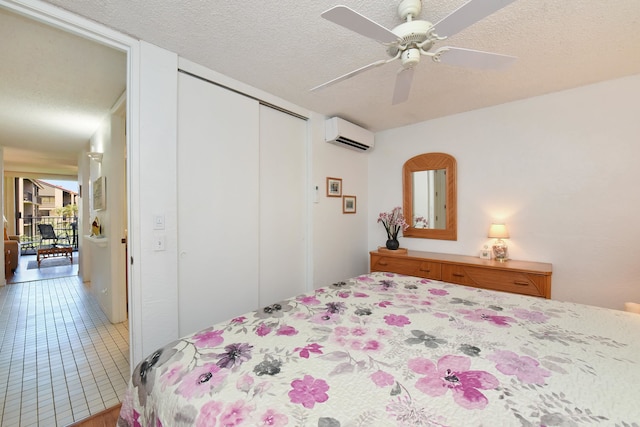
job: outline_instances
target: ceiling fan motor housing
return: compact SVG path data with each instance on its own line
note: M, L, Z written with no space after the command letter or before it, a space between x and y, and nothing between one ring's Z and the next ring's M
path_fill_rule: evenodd
M402 0L398 6L398 15L402 18L400 19L406 20L409 15L415 17L419 15L421 11L422 6L421 5L421 0Z
M420 48L425 51L428 51L433 45L436 38L432 36L433 30L433 24L427 21L421 20L416 20L403 23L391 30L401 41L395 43L387 49L387 53L391 56L396 56L399 50L404 50L417 47L417 45L421 44Z

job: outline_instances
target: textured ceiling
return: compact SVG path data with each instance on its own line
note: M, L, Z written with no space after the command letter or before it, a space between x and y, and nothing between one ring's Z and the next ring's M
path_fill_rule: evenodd
M391 99L398 62L388 64L317 92L310 93L309 88L387 56L384 47L373 41L322 19L320 13L340 2L388 28L392 28L401 22L396 13L396 1L332 0L293 0L236 2L224 0L147 1L107 0L92 2L81 0L49 0L48 2L174 52L185 58L311 110L328 115L337 115L372 130L377 131L601 81L640 73L640 5L637 0L594 1L590 0L517 0L496 13L453 36L443 44L517 56L519 61L504 71L483 71L436 64L424 57L415 74L412 93L407 103L391 106ZM463 4L466 0L433 0L423 2L422 19L436 22ZM55 60L42 69L53 72L64 63ZM84 68L91 63L85 59L78 59ZM82 76L76 76L73 81L80 83ZM80 48L74 47L73 52L80 54Z
M0 145L4 146L4 171L27 173L44 172L44 176L77 175L77 152L88 147L88 139L95 131L100 121L126 88L126 54L15 14L0 7L0 70Z

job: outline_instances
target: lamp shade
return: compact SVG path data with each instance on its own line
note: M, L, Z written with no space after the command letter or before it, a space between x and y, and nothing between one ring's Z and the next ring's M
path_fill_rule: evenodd
M493 238L500 239L509 238L509 234L506 225L501 223L493 223L490 227L488 235L489 238Z

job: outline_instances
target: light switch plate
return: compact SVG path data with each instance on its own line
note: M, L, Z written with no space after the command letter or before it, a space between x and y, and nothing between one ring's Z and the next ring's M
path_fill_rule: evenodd
M156 230L164 230L165 228L165 219L164 215L154 215L153 221L154 221L153 229Z
M156 235L158 236L154 236L153 246L153 250L156 251L164 251L165 249L165 236L163 235Z

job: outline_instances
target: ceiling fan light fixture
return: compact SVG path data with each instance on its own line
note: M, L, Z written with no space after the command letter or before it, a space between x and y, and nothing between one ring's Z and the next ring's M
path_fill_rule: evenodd
M401 59L402 63L402 67L405 69L414 67L416 65L420 62L420 58L421 54L419 48L409 48L402 52Z

